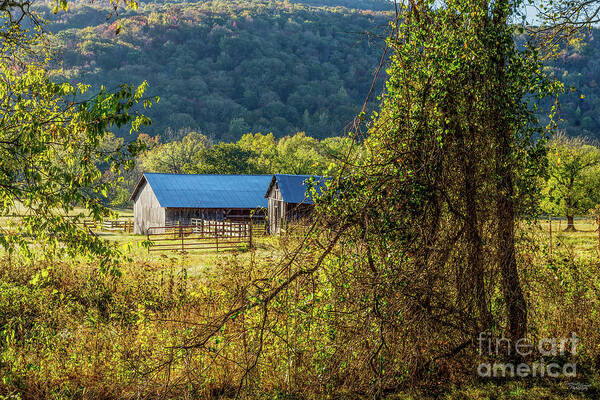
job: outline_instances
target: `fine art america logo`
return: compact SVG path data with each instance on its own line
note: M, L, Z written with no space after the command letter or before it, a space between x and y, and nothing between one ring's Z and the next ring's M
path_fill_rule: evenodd
M515 358L523 360L539 357L537 361L528 363L524 362L517 363L507 362L480 363L477 369L478 376L486 378L509 377L513 378L540 377L558 378L563 377L576 377L577 373L575 363L544 362L545 358L552 360L560 356L568 355L572 356L576 355L579 340L574 333L568 338L546 338L536 341L526 338L522 338L514 342L506 338L493 338L489 332L481 332L478 338L479 354L482 356Z

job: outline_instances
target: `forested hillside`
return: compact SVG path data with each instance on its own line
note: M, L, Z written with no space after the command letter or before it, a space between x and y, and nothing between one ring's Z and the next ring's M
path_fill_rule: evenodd
M387 0L292 0L292 2L297 3L302 3L315 6L341 6L349 8L363 9L368 10L376 10L383 11L393 9L394 5L393 1Z
M594 29L581 40L572 41L568 46L559 53L559 57L549 65L544 68L549 75L562 81L565 85L565 93L560 96L558 107L560 120L559 127L570 136L585 136L595 139L600 139L600 37L600 30Z
M60 76L89 83L96 89L102 84L111 87L123 82L138 83L146 79L150 85L148 95L160 95L160 102L147 113L153 120L150 134L162 134L168 127L174 130L187 127L197 130L217 139L232 140L247 132L274 132L278 137L304 130L309 135L321 138L340 134L360 109L369 89L382 52L382 37L367 36L384 33L390 14L373 11L354 11L344 8L315 8L300 4L254 1L215 1L166 5L142 4L137 12L127 11L116 20L106 21L106 12L86 5L75 5L53 25L64 68Z
M382 52L382 38L391 15L385 12L334 7L314 7L296 2L250 1L220 1L140 4L138 11L128 10L107 21L107 10L92 7L87 2L71 5L69 11L56 17L47 9L44 14L52 20L59 60L63 61L64 70L55 75L59 78L90 83L94 92L102 84L112 88L123 82L138 84L146 79L150 85L148 96L159 95L161 101L148 112L153 121L148 133L166 138L164 132L170 128L175 131L185 128L200 131L214 139L230 141L239 139L246 132L272 132L279 137L301 131L318 138L341 135L346 125L360 109L369 89ZM583 40L571 43L546 70L565 83L566 93L560 96L559 108L560 126L568 135L600 138L600 42L596 38L597 30ZM383 9L390 5L385 1L347 0L316 0L304 2L316 5L344 5L350 7ZM382 78L374 89L377 94L382 90ZM548 101L543 113L547 113L552 101Z

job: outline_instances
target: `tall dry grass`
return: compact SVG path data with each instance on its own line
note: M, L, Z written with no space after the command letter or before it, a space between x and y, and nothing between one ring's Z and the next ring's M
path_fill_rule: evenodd
M140 257L121 267L122 277L100 275L93 263L64 260L26 262L13 257L0 259L0 394L23 399L204 398L372 398L371 388L381 379L381 397L402 398L440 397L455 398L564 398L580 395L564 389L566 381L482 382L476 378L477 349L470 346L453 355L432 360L420 374L421 382L412 381L408 357L423 359L446 348L447 331L417 337L418 327L406 327L410 335L403 334L400 322L397 331L382 331L366 299L363 310L358 306L369 287L342 287L339 274L349 274L351 262L341 243L324 262L322 268L295 281L271 299L268 309L261 306L264 296L301 267L316 263L313 254L307 251L291 266L282 266L279 258L258 253L228 253L213 259L215 264L191 275L187 259L175 256L149 261ZM596 396L598 387L596 369L600 367L600 263L592 253L575 253L567 246L554 248L550 257L546 240L527 232L520 240L519 259L530 316L530 337L565 337L576 331L583 343L574 359L581 366L579 379L593 386L581 396ZM282 238L280 253L290 252L301 235ZM383 339L385 346L373 357L373 347Z

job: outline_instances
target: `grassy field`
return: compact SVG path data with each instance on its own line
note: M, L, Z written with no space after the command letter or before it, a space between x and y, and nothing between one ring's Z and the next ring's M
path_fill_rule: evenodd
M101 275L93 262L82 260L48 260L43 257L33 262L0 256L0 399L24 399L205 398L235 398L235 385L243 376L238 362L252 363L249 354L258 346L252 330L261 324L262 312L248 313L237 318L210 342L198 348L173 350L174 346L196 341L214 324L214 317L235 307L243 296L251 296L259 285L271 285L283 278L280 260L295 242L288 237L269 236L256 238L253 251L243 247L235 250L149 253L142 245L146 236L98 231L98 235L121 245L132 260L122 263L119 277ZM600 353L600 318L593 310L600 309L600 299L596 293L598 278L598 234L591 220L578 220L578 232L564 232L564 221L552 223L552 235L547 221L521 225L526 243L530 243L529 264L524 265L525 288L535 308L530 317L535 334L562 337L573 328L586 338L585 349L577 361L585 372L585 390L570 390L568 381L536 380L489 381L473 379L473 368L454 381L441 381L435 386L392 394L389 399L444 399L451 400L518 399L523 400L596 399L600 393L594 358ZM333 293L321 292L314 316L301 305L298 314L288 314L286 302L298 295L292 291L277 303L268 323L270 335L264 344L263 355L251 378L264 392L252 394L251 398L270 399L326 398L319 395L302 396L294 390L316 390L310 378L318 379L324 360L340 351L328 326L328 308L343 300ZM290 391L288 342L292 339L312 357L307 369L296 371L303 376ZM316 318L308 333L295 325L299 319ZM342 392L339 398L371 398ZM309 265L315 259L301 259L299 265ZM553 255L549 254L551 237Z
M575 227L578 231L572 232L565 231L566 224L566 220L553 220L551 225L548 220L541 220L536 224L530 225L525 228L534 234L538 242L548 247L548 252L552 246L552 252L557 251L566 251L574 257L581 257L596 258L600 257L599 248L600 238L597 230L598 226L593 220L584 218L575 220Z
M124 253L132 257L138 262L150 264L164 264L166 259L186 267L191 277L199 275L202 271L212 267L217 264L219 260L234 256L239 258L242 262L246 262L251 253L245 244L238 248L215 250L190 250L183 253L176 251L149 252L143 244L147 239L146 235L139 235L116 231L106 231L99 226L91 230L98 236L106 240L117 243L123 249ZM252 254L266 260L272 260L282 255L277 236L264 236L262 237L254 237L253 242L255 250ZM0 227L5 227L12 223L18 223L19 215L23 214L23 209L17 208L9 216L0 216ZM133 209L111 209L116 215L116 220L133 220ZM86 215L84 209L76 208L68 215ZM4 251L0 250L0 256Z

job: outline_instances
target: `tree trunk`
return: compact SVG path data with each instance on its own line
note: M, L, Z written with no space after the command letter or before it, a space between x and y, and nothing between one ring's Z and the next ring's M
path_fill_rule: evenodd
M567 215L567 225L565 229L566 232L575 232L576 230L575 226L574 225L574 216Z
M506 303L508 330L508 335L514 344L519 339L525 337L527 326L527 311L526 302L521 287L515 254L515 217L514 206L512 196L505 194L510 181L510 190L512 193L512 180L505 176L501 181L499 185L499 193L497 201L497 206L498 230L497 234L498 242L497 259L500 269L502 280L503 296Z
M498 141L496 168L498 179L496 189L496 214L498 227L497 236L497 262L501 275L503 295L506 304L507 320L507 334L513 345L520 339L525 337L527 326L527 307L520 281L515 253L515 223L517 218L515 201L514 174L514 166L512 162L512 143L515 138L510 125L503 115L499 118L506 124L500 125L504 127L503 131L497 131Z
M507 320L507 333L513 344L519 339L524 337L527 329L527 307L521 286L515 254L515 222L517 218L515 200L513 151L512 147L514 142L514 128L509 117L515 112L515 99L511 98L506 83L507 44L502 42L510 39L501 36L506 34L507 15L509 5L507 0L499 0L494 7L492 21L494 42L490 44L496 48L496 56L494 60L495 77L494 88L497 97L492 101L491 114L492 129L497 144L495 165L498 180L496 186L497 250L496 259L501 275L503 296L506 304Z
M490 329L492 319L490 311L488 307L487 295L485 283L485 269L483 263L483 246L479 232L477 228L478 224L478 220L474 201L467 203L467 237L469 249L468 250L468 261L471 277L474 281L473 296L478 313L478 323L480 332Z
M467 252L468 268L472 286L470 295L473 299L477 314L477 322L478 326L476 329L480 332L490 329L492 318L488 305L485 281L484 253L483 244L479 228L480 225L478 216L477 203L477 186L478 178L476 172L477 171L475 157L471 158L473 154L473 150L469 144L465 142L465 136L461 137L463 150L462 159L464 175L464 186L463 199L465 206L467 227L466 225ZM474 133L471 132L469 140L474 141Z

